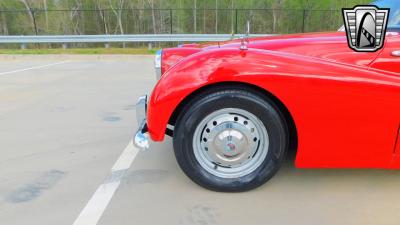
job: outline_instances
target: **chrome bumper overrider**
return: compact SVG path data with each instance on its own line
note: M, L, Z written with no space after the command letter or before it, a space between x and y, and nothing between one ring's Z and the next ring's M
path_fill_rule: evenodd
M147 113L147 95L143 95L145 96L140 96L136 104L136 116L138 124L138 129L134 137L134 142L135 146L139 148L139 149L146 150L149 148L149 137L147 133L147 121L146 117Z

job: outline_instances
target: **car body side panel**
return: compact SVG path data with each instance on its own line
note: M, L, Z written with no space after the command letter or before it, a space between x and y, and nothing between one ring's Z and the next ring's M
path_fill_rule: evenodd
M332 168L336 167L359 168L389 168L393 159L393 153L400 116L400 77L368 70L366 67L354 66L326 61L310 57L299 57L293 54L251 49L244 51L236 49L218 49L201 52L190 56L184 59L164 74L156 86L150 98L148 116L148 127L151 138L156 141L163 141L166 125L173 111L184 98L196 90L207 85L226 81L247 83L261 87L275 96L287 107L293 118L296 125L298 136L298 147L295 166L305 168Z
M393 168L400 168L400 122L399 124L397 134L397 135L396 139L393 153L394 155L393 160L391 166Z

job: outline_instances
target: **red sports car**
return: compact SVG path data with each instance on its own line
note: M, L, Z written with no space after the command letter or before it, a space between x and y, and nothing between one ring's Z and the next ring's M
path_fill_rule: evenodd
M356 52L349 48L344 31L324 33L301 34L253 38L244 46L240 39L216 44L194 44L165 49L157 53L155 63L159 79L149 99L145 96L141 97L137 106L137 115L140 126L135 137L135 144L141 148L148 148L150 138L154 141L163 141L165 135L172 136L175 154L180 168L197 184L216 191L242 191L254 188L264 183L278 171L289 149L296 150L295 166L299 168L373 168L400 169L400 34L400 4L396 1L377 1L376 6L391 8L384 47L377 52Z

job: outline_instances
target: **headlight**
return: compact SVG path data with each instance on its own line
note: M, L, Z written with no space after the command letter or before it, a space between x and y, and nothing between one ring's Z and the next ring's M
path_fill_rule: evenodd
M157 81L159 78L160 80L161 74L162 76L161 72L162 62L161 63L162 59L162 49L157 51L155 56L154 63L156 74Z

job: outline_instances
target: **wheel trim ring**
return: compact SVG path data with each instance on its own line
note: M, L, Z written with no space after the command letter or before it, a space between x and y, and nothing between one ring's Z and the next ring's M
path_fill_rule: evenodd
M262 164L268 153L269 147L269 138L267 130L262 121L253 114L245 110L237 108L225 108L213 112L200 121L195 130L193 137L193 149L195 157L200 166L208 172L218 177L225 178L237 178L245 176L249 174L258 168ZM248 120L250 125L248 126L254 126L255 133L258 135L259 139L257 142L257 147L252 157L240 165L231 168L227 168L217 164L208 157L201 140L205 131L207 124L225 115L237 115ZM242 121L238 121L239 124Z

